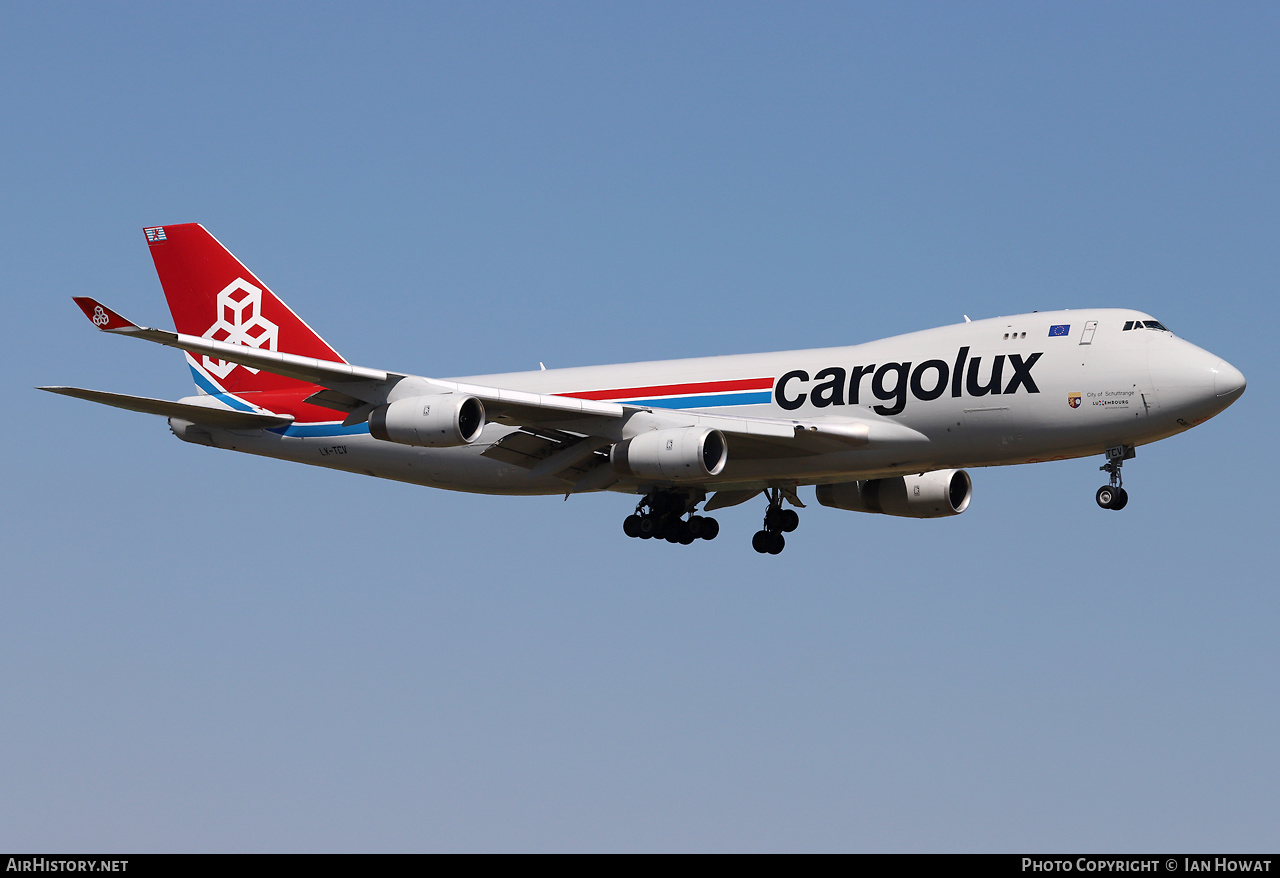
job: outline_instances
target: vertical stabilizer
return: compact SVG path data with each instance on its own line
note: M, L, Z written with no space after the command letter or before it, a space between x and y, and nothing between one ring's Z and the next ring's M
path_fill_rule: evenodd
M333 349L201 225L192 223L143 229L156 269L178 332L229 343L305 356L327 361L346 362ZM306 386L303 382L205 356L186 354L198 385L206 392L238 394L253 391L288 390Z

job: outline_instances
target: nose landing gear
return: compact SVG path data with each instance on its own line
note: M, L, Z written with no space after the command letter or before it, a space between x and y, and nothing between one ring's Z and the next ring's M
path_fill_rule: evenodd
M765 514L763 528L752 537L752 546L758 553L779 554L785 547L784 533L793 532L799 525L799 516L793 509L785 509L781 506L783 495L781 489L773 488L768 491L769 505Z
M1122 486L1121 468L1124 460L1132 459L1137 455L1134 446L1113 446L1106 450L1107 463L1099 468L1109 474L1109 484L1097 489L1095 500L1101 508L1117 511L1124 508L1128 501L1128 494Z

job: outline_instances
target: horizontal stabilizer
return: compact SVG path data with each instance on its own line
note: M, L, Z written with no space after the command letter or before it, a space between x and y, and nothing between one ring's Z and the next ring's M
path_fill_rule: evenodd
M196 423L223 429L261 429L290 425L294 419L290 416L271 415L249 412L243 412L192 404L71 387L49 386L36 388L45 391L78 398L136 412L183 419Z

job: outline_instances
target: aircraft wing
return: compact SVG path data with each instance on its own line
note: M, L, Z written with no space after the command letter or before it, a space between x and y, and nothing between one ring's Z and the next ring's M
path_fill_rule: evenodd
M391 372L227 343L170 331L138 326L90 297L73 297L76 303L91 321L103 331L139 338L185 351L198 353L326 387L364 404L379 405L386 402L390 390L406 378L428 383L435 392L458 392L476 395L500 414L511 410L518 414L556 412L559 417L570 414L621 418L624 413L623 407L616 404L493 388L478 387ZM318 399L323 406L327 401Z
M90 297L74 297L74 301L99 330L137 338L315 384L328 389L311 396L311 402L349 413L348 424L365 420L370 410L387 402L392 390L399 387L397 396L433 393L460 393L475 396L484 403L489 420L513 426L552 429L618 441L640 430L703 425L736 436L735 448L750 449L752 457L794 456L874 445L928 443L926 436L897 422L865 412L849 417L798 420L729 415L693 410L660 409L476 385L374 369L223 342L171 331L138 326Z
M90 320L102 331L135 337L187 351L198 352L276 374L326 386L345 386L363 382L381 383L400 376L380 370L368 369L347 364L215 341L210 339L170 331L138 326L90 297L72 297L76 303Z

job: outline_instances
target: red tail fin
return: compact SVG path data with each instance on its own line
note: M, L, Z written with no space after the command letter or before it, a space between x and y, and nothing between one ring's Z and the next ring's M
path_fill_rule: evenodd
M180 333L337 362L346 361L199 224L182 224L144 229L147 241L176 326ZM200 386L203 376L215 389L233 393L300 388L304 383L209 357L187 355Z

